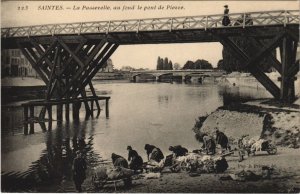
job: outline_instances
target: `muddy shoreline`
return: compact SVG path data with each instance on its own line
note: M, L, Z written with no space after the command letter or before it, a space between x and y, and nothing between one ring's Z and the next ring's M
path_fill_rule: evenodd
M125 188L123 182L116 183L116 187L112 184L106 184L102 190L95 190L92 184L93 166L89 166L87 173L87 177L83 185L84 192L104 192L108 193L113 192L139 193L144 192L150 193L169 192L174 193L185 192L222 192L255 192L281 193L284 192L299 192L300 176L300 163L299 143L300 110L296 107L285 108L263 104L264 100L258 100L241 103L233 103L219 108L212 113L204 117L200 117L198 121L193 129L197 135L201 130L213 133L216 126L227 134L231 140L242 134L247 133L273 140L278 145L278 153L275 155L269 155L265 152L260 152L253 156L248 157L242 162L238 162L238 156L236 152L232 155L226 158L230 167L224 173L218 174L202 174L198 176L192 177L186 172L172 173L168 172L162 173L161 177L157 179L145 179L141 178L133 180L133 185L129 188ZM41 182L34 185L28 185L27 189L2 189L2 191L11 192L67 192L69 193L76 192L72 178L67 178L63 177L54 179L46 184ZM265 165L275 168L270 179L264 180L239 182L231 180L220 180L220 177L225 176L231 173L236 173L242 170L250 170L257 174L262 174L261 167ZM109 163L103 166L110 166L113 164ZM2 182L4 177L2 175Z

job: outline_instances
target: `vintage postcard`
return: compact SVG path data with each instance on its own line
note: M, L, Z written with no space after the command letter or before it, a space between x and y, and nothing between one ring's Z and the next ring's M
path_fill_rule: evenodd
M300 193L300 138L299 7L298 1L115 1L8 1L1 1L1 192L82 193L109 193L113 192L128 193Z

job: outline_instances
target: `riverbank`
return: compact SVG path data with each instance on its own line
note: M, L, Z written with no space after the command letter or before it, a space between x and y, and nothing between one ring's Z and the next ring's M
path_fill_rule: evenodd
M123 182L117 182L116 187L112 184L106 184L102 190L95 190L91 181L93 173L92 169L87 170L87 178L84 183L83 186L85 192L102 192L157 193L168 192L172 193L191 192L218 192L222 193L226 192L237 193L264 193L262 192L274 193L299 192L300 174L300 156L299 149L295 149L299 144L300 108L294 108L286 107L282 108L266 104L265 100L257 100L239 104L235 103L230 105L221 107L205 117L200 118L201 121L196 123L194 130L196 132L214 133L215 127L227 134L233 142L238 137L247 134L252 137L258 136L262 136L273 140L277 146L278 150L276 155L270 155L266 152L257 152L255 156L250 155L242 162L238 162L238 153L235 151L233 155L226 157L229 167L224 173L216 174L203 174L193 177L184 171L177 173L172 173L168 171L164 171L159 178L151 179L138 178L133 180L133 184L131 188L125 188ZM271 179L261 179L258 181L248 181L220 180L224 177L230 174L235 174L245 170L249 170L258 175L262 175L262 166L267 166L273 169L271 175ZM53 187L43 187L37 188L36 192L75 192L74 185L72 180L65 180ZM291 141L292 138L294 143L286 143ZM281 134L280 138L278 134Z
M262 137L271 140L277 145L286 146L292 148L300 148L300 106L296 104L291 105L288 107L283 107L276 104L268 103L268 100L257 100L255 101L250 101L242 104L236 103L221 107L217 110L209 115L198 119L200 120L196 124L194 130L196 134L207 133L213 135L216 128L225 133L230 139L235 140L243 135L249 135L250 138L256 138Z

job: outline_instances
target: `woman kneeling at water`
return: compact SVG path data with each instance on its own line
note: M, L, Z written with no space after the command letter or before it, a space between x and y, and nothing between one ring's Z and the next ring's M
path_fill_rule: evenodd
M157 162L160 162L163 158L164 160L164 156L161 150L158 148L152 145L146 144L145 147L144 147L147 153L148 160L153 160Z
M170 145L169 150L172 151L175 157L184 156L188 153L188 150L180 145L176 145L178 146L171 146Z
M136 150L133 150L131 146L129 146L127 147L128 153L128 161L130 162L129 167L131 169L135 171L140 170L142 170L143 164L143 160L141 156L139 155L138 154Z
M114 153L112 153L112 156L111 156L114 167L121 167L128 168L128 164L127 160L123 157Z

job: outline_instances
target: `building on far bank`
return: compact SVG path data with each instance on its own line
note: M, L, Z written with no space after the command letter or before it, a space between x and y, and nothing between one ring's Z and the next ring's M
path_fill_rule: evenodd
M32 67L28 60L25 57L19 49L2 49L1 54L1 76L4 77L10 76L17 77L38 77L38 75Z

